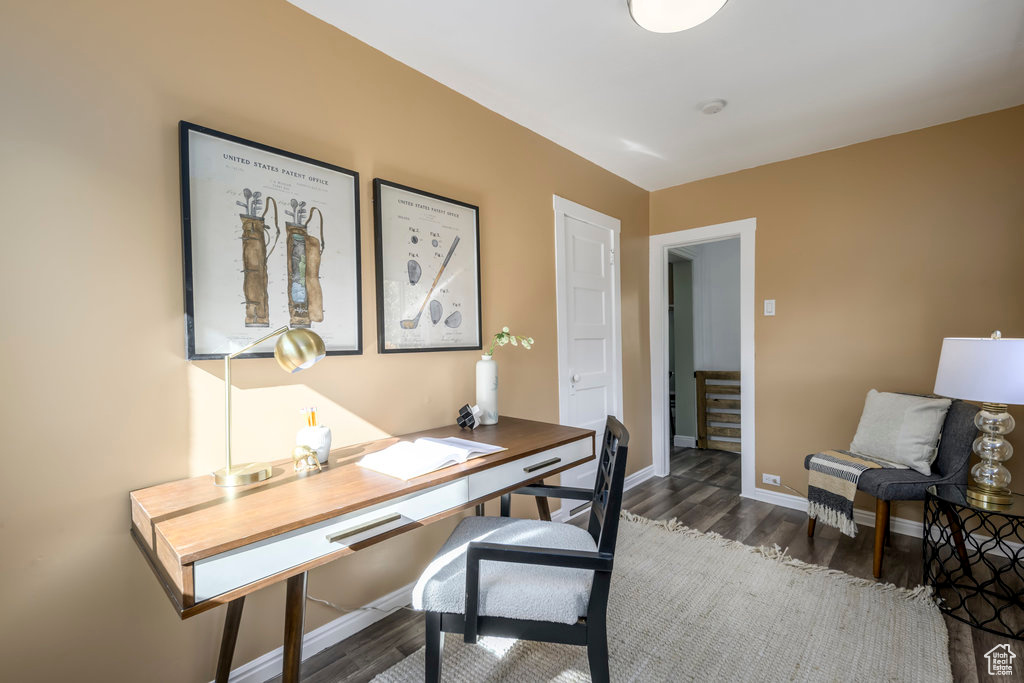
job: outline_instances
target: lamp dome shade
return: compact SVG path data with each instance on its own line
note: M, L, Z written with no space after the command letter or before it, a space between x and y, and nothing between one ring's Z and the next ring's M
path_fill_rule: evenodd
M939 395L973 401L1011 405L1024 405L1024 339L1014 338L944 338L942 347L934 390Z
M274 355L281 368L287 372L292 373L307 369L325 357L326 353L325 344L321 337L311 330L303 328L293 328L281 335L275 345Z
M638 25L649 31L659 33L674 33L692 28L710 19L726 4L726 0L627 0L631 16Z

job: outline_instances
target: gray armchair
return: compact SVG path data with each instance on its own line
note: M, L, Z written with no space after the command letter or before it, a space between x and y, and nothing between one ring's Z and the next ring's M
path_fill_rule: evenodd
M973 442L978 433L973 420L979 408L959 400L953 400L947 413L941 433L937 457L932 466L932 475L926 476L912 470L892 469L871 469L864 472L858 482L858 489L876 497L875 535L873 573L876 578L880 577L885 544L889 538L890 501L924 500L926 488L936 484L966 485ZM813 537L816 519L808 519L808 536ZM809 468L811 454L805 457L804 467Z

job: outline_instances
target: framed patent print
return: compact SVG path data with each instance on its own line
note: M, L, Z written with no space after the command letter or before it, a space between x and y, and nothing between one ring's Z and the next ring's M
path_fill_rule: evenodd
M374 192L378 341L380 353L482 349L479 244L479 210L476 206L380 179L374 179Z
M182 121L179 126L181 163L186 341L187 359L220 358L283 326L311 328L323 338L328 354L361 354L361 324L358 177L357 172ZM274 338L240 357L271 357Z

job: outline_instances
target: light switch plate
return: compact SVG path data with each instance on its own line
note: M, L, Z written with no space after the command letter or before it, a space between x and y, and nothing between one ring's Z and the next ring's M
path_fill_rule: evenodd
M764 299L764 316L775 316L775 303L776 303L774 299Z

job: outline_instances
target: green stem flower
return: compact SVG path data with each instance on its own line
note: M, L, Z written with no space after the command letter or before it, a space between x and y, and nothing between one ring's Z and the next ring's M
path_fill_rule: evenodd
M534 340L532 337L525 337L511 334L508 327L504 326L501 331L495 334L490 345L487 355L492 356L496 347L500 347L510 343L514 346L520 346L527 350L531 350Z

